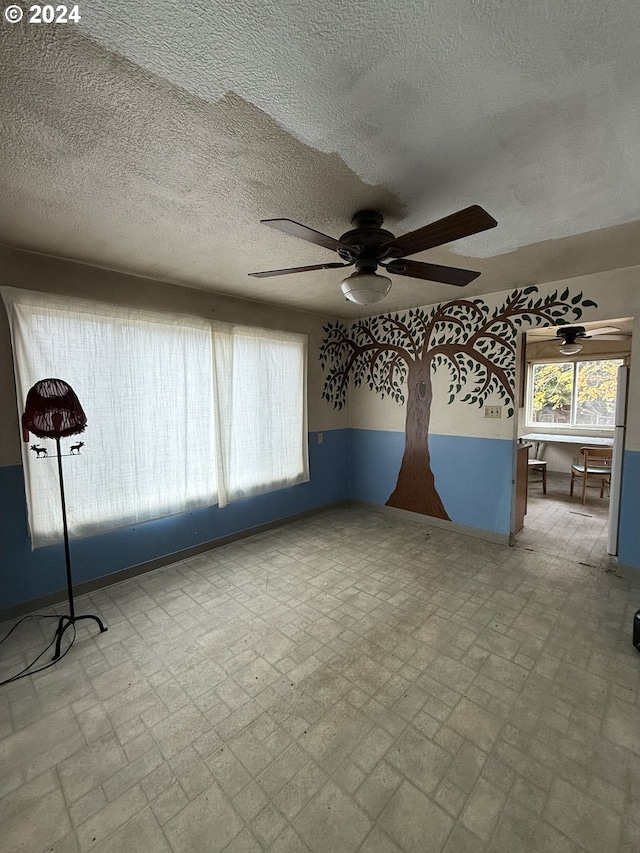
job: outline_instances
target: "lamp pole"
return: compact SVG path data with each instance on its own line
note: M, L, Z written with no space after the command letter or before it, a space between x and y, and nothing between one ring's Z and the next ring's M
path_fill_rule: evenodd
M75 639L75 623L80 620L94 620L102 634L107 628L99 617L91 614L76 616L74 604L66 504L60 438L82 432L86 429L87 418L71 386L62 380L54 378L48 378L37 382L28 392L22 419L23 440L27 443L30 431L40 438L54 438L56 443L57 459L63 528L63 533L69 606L69 615L60 615L55 636L55 650L53 661L57 660L61 655L60 651L63 634L69 626L73 626ZM36 451L36 459L43 453L47 456L46 448L38 448L34 445L31 449ZM78 452L82 443L77 446Z
M75 622L75 614L72 583L69 543L64 483L61 455L60 438L56 437L57 460L61 501L63 524L63 531L66 567L67 586L70 612L70 618L71 622Z
M108 630L100 618L94 615L88 615L76 616L75 614L69 542L63 472L62 467L62 457L60 443L60 438L55 436L56 445L63 527L63 533L66 567L66 573L69 607L69 616L60 616L56 633L56 641L55 652L52 660L57 660L61 654L61 644L63 635L67 628L73 625L75 631L75 623L80 620L89 619L96 622L101 633Z

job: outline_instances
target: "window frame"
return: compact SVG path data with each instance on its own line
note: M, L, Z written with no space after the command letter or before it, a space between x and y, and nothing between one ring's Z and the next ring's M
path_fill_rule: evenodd
M578 365L585 362L619 361L621 366L626 362L623 354L604 354L588 357L577 353L575 356L559 359L555 357L533 358L527 362L525 398L525 428L539 433L558 434L591 435L595 436L600 435L609 436L613 434L615 428L615 424L608 426L592 426L585 424L578 425L573 422L574 414L577 410L577 403L578 385L577 381ZM547 423L536 421L533 417L533 375L535 366L546 364L571 364L573 372L573 381L571 405L571 422L567 424L557 423Z

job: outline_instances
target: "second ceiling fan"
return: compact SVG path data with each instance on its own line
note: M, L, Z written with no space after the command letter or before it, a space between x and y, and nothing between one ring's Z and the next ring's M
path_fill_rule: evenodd
M383 217L378 211L366 210L357 212L352 219L353 228L336 239L289 219L266 219L261 222L284 233L335 251L343 261L251 273L255 277L268 277L317 270L355 266L355 272L343 281L341 287L347 299L360 304L367 304L379 301L390 291L391 281L387 276L379 275L376 271L379 266L389 273L464 287L479 276L480 272L417 261L407 260L408 256L496 227L497 221L478 205L474 205L399 237L382 227Z
M582 326L563 325L553 328L538 330L528 333L529 339L539 342L550 341L560 342L559 352L564 355L575 355L583 349L583 340L623 341L631 336L616 326L604 326L596 328L587 328Z

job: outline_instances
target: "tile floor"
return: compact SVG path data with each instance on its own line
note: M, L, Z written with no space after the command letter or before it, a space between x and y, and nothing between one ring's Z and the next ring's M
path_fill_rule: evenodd
M584 561L580 541L558 556L533 529L553 501L535 497L532 485L529 524L514 549L354 507L334 509L244 541L234 543L86 597L77 609L102 614L110 628L103 636L83 625L69 654L49 671L0 689L0 852L5 853L253 853L347 853L637 853L640 847L640 657L631 644L632 615L640 605L640 578L598 565L592 548ZM52 629L40 620L21 626L3 646L1 679L35 655Z
M527 513L525 517L525 526L517 538L518 546L549 554L565 557L575 562L606 568L615 569L615 561L607 555L607 542L609 503L608 496L600 500L598 488L588 488L585 505L581 504L581 496L569 496L569 475L548 472L547 494L543 495L541 483L536 475L532 476L529 486Z

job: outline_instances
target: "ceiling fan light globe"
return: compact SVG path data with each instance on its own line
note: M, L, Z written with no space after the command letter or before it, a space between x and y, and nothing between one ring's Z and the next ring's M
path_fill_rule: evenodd
M354 303L364 305L378 302L386 296L391 288L392 282L388 277L379 275L375 273L363 272L356 272L342 281L341 285L341 289L346 298Z
M559 347L559 352L564 355L573 355L579 353L583 349L583 345L579 343L573 342L575 343L568 343L564 344Z

